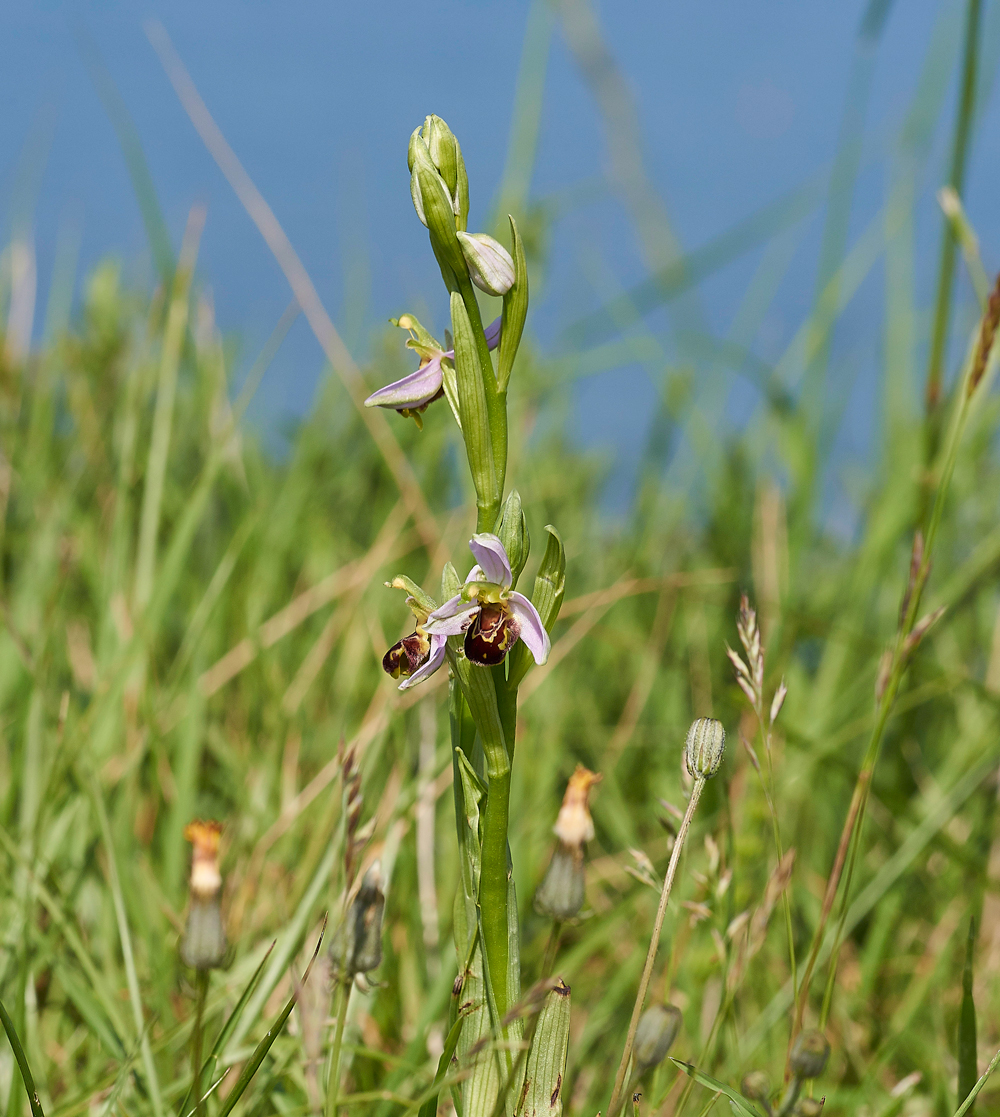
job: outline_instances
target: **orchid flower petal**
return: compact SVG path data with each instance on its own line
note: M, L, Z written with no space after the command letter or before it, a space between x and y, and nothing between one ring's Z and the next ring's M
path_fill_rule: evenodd
M508 608L520 622L520 639L525 643L538 665L543 665L547 660L551 645L550 639L538 612L532 603L523 595L515 591L510 593L507 598Z
M460 595L456 595L430 614L422 629L430 636L450 636L459 635L465 631L480 608L480 603L464 601Z
M365 406L378 406L399 409L416 409L429 403L442 390L442 378L441 361L444 354L440 353L409 375L376 391L365 400Z
M502 317L497 317L490 325L486 327L484 332L489 350L495 349L499 344L500 340Z
M444 661L446 651L447 637L442 635L431 635L430 640L430 653L426 662L408 678L404 678L397 689L405 690L423 681L439 669Z
M500 539L492 533L478 533L470 540L469 547L485 575L487 580L506 588L512 584L512 573L506 552Z

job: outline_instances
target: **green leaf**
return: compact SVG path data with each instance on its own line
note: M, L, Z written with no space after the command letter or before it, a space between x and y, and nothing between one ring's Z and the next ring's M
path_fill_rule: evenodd
M975 918L970 920L967 943L966 958L963 972L962 985L963 989L961 1003L958 1034L958 1082L957 1103L960 1108L975 1086L978 1076L976 1011L973 994L973 958L975 942ZM966 1112L973 1113L975 1107L972 1103Z
M44 1117L43 1111L26 1057L12 1020L1 1000L0 1003L0 1023L3 1027L14 1054L28 1098L33 1117Z
M283 1027L297 1001L297 993L293 991L291 996L255 1049L250 1059L246 1064L231 1092L227 1096L218 1113L218 1117L227 1117L247 1088ZM320 950L326 930L326 919L312 957L300 981L300 986L305 985Z
M567 1060L570 1024L570 988L560 980L547 995L537 1023L527 1062L524 1085L524 1104L517 1109L527 1116L537 1113L545 1114L549 1117L560 1117L563 1107L563 1087Z
M726 1085L704 1073L699 1071L692 1065L672 1057L669 1060L690 1077L694 1078L697 1082L716 1093L720 1093L726 1096L733 1105L734 1111L746 1117L760 1117L759 1113L748 1102L744 1097Z
M529 297L527 265L522 241L513 217L509 216L512 238L512 255L515 271L515 282L503 297L502 321L497 378L500 392L506 391L525 323Z

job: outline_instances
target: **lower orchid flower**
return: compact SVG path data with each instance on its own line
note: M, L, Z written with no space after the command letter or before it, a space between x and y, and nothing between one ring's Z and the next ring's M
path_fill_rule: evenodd
M500 664L519 638L524 642L538 665L546 663L550 648L550 639L536 608L525 596L513 590L510 562L501 540L491 532L473 535L469 547L478 562L470 572L460 593L429 614L423 626L425 634L431 638L465 635L464 647L467 660L483 666Z
M365 407L377 406L395 409L405 417L413 417L422 428L421 413L432 403L444 394L442 361L454 361L454 349L442 349L439 342L425 330L413 315L404 315L394 323L410 331L411 336L406 345L417 353L421 363L416 371L378 390L365 400ZM484 330L488 346L492 350L499 344L501 319L497 319Z
M436 671L444 661L448 637L437 635L429 635L423 626L436 603L409 579L404 576L398 576L391 582L386 583L386 587L405 589L408 594L406 602L414 615L416 623L414 632L394 644L385 654L382 661L383 668L393 679L403 677L398 689L405 690L423 681Z
M412 635L400 640L387 651L382 661L384 670L393 678L404 677L398 689L402 690L410 688L428 677L438 669L444 661L447 641L447 637L438 635L429 636L418 622Z

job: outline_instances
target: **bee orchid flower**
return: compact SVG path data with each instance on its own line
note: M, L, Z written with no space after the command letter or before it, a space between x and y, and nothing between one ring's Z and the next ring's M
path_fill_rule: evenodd
M396 321L398 325L409 330L412 336L405 344L419 355L420 363L417 370L375 392L364 401L367 408L376 406L394 409L405 417L413 417L418 425L422 426L421 414L430 404L444 395L442 361L454 361L454 349L442 349L440 345L420 324L413 315L405 315ZM499 344L502 319L498 318L484 330L489 349L495 349Z
M486 667L501 663L519 638L525 643L537 664L545 664L550 650L549 636L535 607L526 597L512 589L512 574L509 559L500 538L490 532L473 535L469 546L477 562L468 575L461 592L430 613L423 627L428 637L464 635L465 655L472 662Z

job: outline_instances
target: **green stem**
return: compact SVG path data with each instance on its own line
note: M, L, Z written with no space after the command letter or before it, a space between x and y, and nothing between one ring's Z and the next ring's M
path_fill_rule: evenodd
M336 1117L340 1085L342 1044L349 1000L353 981L338 974L336 996L334 1009L336 1016L336 1026L333 1044L330 1055L325 1110L325 1117Z
M544 956L539 980L544 982L550 975L554 965L558 950L562 927L562 923L557 920L553 922Z
M204 1111L201 1074L202 1062L203 1028L204 1009L209 981L209 970L200 970L197 975L196 982L196 994L195 1017L192 1038L191 1052L193 1083L192 1088L195 1100L197 1117L201 1117Z
M626 1041L608 1109L608 1117L615 1117L618 1111L635 1036L651 977L667 906L680 857L699 800L705 785L705 779L699 776L694 783L687 809L675 840L662 890L649 948L633 1010Z
M779 822L775 802L771 746L772 741L770 731L766 730L762 709L757 711L761 736L766 755L768 787L767 798L771 816L773 834L779 866L784 855ZM782 900L788 946L793 998L794 999L797 987L797 970L790 900L788 886L782 892Z

